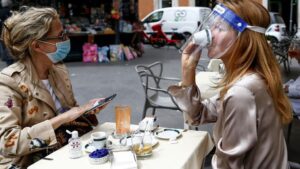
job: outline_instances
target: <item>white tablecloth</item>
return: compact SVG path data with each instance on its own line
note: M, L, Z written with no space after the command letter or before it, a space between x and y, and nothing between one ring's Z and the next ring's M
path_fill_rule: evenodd
M172 144L166 140L159 140L158 145L154 148L152 156L148 159L138 160L138 168L141 169L198 169L202 167L203 160L207 154L211 151L214 146L211 138L207 132L201 131L195 131L189 130L185 132L182 132L182 136L178 140L178 144ZM76 169L82 169L86 168L91 169L109 169L111 164L108 162L104 164L96 165L91 165L88 160L88 155L86 152L81 158L75 159L70 159L68 156L68 151L67 146L62 148L47 156L54 159L52 160L40 160L32 165L27 169L63 169L67 168ZM104 131L110 133L115 129L115 123L104 123L104 124L95 128L92 132L97 131ZM82 143L86 142L90 137L91 132L90 132L81 137Z

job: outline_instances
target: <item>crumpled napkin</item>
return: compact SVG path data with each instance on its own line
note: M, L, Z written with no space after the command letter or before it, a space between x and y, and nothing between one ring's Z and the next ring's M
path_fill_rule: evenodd
M148 130L153 130L155 126L155 121L156 121L155 117L146 117L141 121L139 123L139 130L143 131Z
M132 151L121 151L119 152L113 152L113 160L111 165L111 169L137 169L137 163L136 158Z

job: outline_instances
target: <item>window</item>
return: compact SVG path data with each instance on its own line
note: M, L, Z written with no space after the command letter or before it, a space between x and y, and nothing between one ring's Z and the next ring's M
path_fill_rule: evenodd
M159 11L157 12L156 12L149 16L145 21L148 22L156 22L160 21L163 15L163 11Z
M162 8L168 7L172 7L172 0L162 0Z

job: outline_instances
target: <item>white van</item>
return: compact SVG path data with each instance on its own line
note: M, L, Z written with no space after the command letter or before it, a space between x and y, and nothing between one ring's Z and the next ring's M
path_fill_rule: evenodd
M267 29L265 34L270 41L274 43L280 42L284 40L289 40L288 35L286 31L286 27L285 23L283 19L280 15L279 13L275 12L269 12L271 20L271 22Z
M159 24L157 23L162 23L162 29L166 34L170 34L174 32L181 33L185 34L187 36L191 35L197 28L204 19L210 14L211 10L210 8L206 7L170 7L166 8L162 8L154 11L149 14L144 18L142 20L143 23L145 28L145 32L148 34L153 32L152 27L154 25Z

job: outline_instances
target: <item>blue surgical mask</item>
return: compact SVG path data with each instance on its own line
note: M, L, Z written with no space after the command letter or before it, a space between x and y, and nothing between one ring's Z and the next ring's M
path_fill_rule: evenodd
M45 42L47 41L43 41L41 42L47 43L52 45L56 45L56 51L51 53L46 53L46 54L50 60L54 63L57 63L61 61L66 58L66 57L70 51L71 45L70 46L70 41L68 38L68 40L60 42L58 42L54 44L55 43Z

